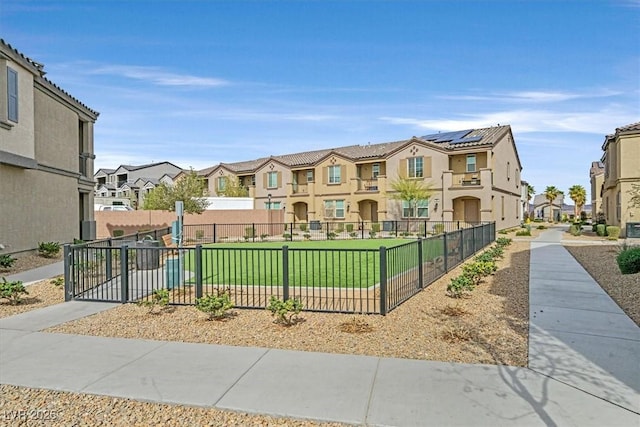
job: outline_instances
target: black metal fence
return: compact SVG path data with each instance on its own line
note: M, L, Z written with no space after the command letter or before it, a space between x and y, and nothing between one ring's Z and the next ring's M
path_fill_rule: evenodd
M406 242L387 247L384 239L377 235L375 241L381 244L374 249L310 248L253 244L238 244L168 248L159 246L159 238L170 230L156 231L152 238L125 236L118 240L110 239L89 244L65 246L65 275L66 299L105 301L128 303L147 298L157 289L169 289L170 304L193 305L201 296L224 291L228 292L236 308L266 308L272 295L284 300L294 298L301 300L306 310L315 311L386 314L457 265L495 240L495 223L486 223L426 237L409 237Z

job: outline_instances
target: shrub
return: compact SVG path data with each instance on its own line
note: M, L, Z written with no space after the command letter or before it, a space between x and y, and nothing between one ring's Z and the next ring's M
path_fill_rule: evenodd
M345 225L346 229L346 230L348 233L352 233L354 228L354 224L350 223L349 223Z
M616 258L619 268L622 274L634 274L640 272L640 246L636 246L624 250L619 253Z
M490 262L494 261L494 258L492 253L488 251L486 251L478 255L474 258L475 261L482 262Z
M597 224L596 228L596 232L598 236L606 236L607 234L607 228L606 224Z
M299 299L290 299L286 301L281 300L274 296L271 296L267 310L271 312L272 316L276 316L276 322L288 326L293 325L297 319L297 315L302 311L303 306Z
M311 234L307 232L308 233L304 233L303 236L305 240L310 240L311 238Z
M614 226L609 226L605 229L608 235L608 239L611 240L618 240L620 233L620 227Z
M44 257L51 258L57 256L61 248L59 242L40 242L38 249L39 253Z
M488 251L494 259L500 259L504 257L504 251L503 247L499 246L494 246L487 250L487 253Z
M327 233L327 239L330 240L335 240L337 236L338 235L334 232L331 232Z
M269 235L264 233L260 235L260 237L261 241L266 241L266 240Z
M512 243L512 239L504 237L499 237L501 238L496 239L496 244L501 247L504 247L508 246Z
M467 292L473 290L474 286L472 279L465 275L462 275L457 277L453 278L447 287L447 291L448 295L454 298L459 298L463 296Z
M0 255L0 268L9 268L15 263L16 259L11 256L12 255L5 254L4 255Z
M497 270L497 267L494 261L476 261L469 263L465 264L462 269L463 271L463 275L468 277L472 281L474 286L476 286L481 282L483 278L491 274Z
M580 225L576 224L572 224L569 228L569 233L574 236L578 236L582 234L582 229Z
M21 296L23 294L28 294L28 292L25 288L22 281L18 281L8 282L3 276L1 284L0 282L0 298L8 300L11 305L17 305L22 301Z
M120 229L115 229L117 230L113 230L112 235L113 233L113 237L120 237L124 235L124 230Z
M531 231L529 230L523 229L525 230L521 230L517 231L515 235L518 236L531 236Z
M358 234L357 232L353 231L349 233L349 236L352 238L356 238Z
M540 230L544 230L548 228L544 225L540 225L536 227L536 228Z
M288 240L291 239L292 235L289 233L283 233L283 238Z
M252 227L246 227L244 236L245 240L248 240L255 237L256 233L255 235L256 231L255 228L251 226Z
M371 226L371 230L376 233L379 233L381 228L380 223L373 223Z
M532 221L535 222L543 222L543 219L541 218L536 218Z
M441 223L438 223L433 226L434 233L437 234L442 234L444 231L445 226Z
M305 232L307 229L307 224L305 223L301 223L299 226L300 231Z
M342 233L344 230L344 225L342 224L338 224L336 228L336 233Z
M152 292L150 299L146 299L138 301L138 305L148 307L150 314L154 312L156 308L162 309L169 304L169 289L157 289Z
M200 240L203 239L204 235L204 230L199 229L195 231L195 235L196 239Z
M370 230L369 233L370 238L372 239L376 238L377 232L373 230Z
M509 233L508 232L507 230L499 230L498 233L499 234L505 235Z
M50 281L54 286L59 287L63 286L65 282L64 283L64 278L61 276L59 276L54 278Z
M227 289L221 290L217 289L215 294L206 295L196 300L196 308L201 311L208 314L208 319L211 320L224 318L228 310L233 308L234 306L230 298L229 292Z

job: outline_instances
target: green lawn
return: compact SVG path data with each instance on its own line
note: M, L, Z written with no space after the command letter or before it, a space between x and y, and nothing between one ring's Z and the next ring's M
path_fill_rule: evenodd
M268 285L281 286L283 282L283 245L288 246L289 286L349 288L365 288L379 283L380 271L379 247L395 248L387 251L389 261L388 276L413 267L417 265L415 245L400 246L411 242L405 239L366 239L362 240L343 240L243 243L225 243L203 246L203 283L218 285ZM425 259L431 259L442 254L441 243L436 241L424 241ZM195 272L195 263L192 256L187 256L186 263L187 269Z

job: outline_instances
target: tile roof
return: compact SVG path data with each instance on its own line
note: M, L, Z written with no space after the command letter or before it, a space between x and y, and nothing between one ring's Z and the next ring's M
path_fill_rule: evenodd
M640 131L640 122L636 122L616 129L616 133L622 132L635 131Z

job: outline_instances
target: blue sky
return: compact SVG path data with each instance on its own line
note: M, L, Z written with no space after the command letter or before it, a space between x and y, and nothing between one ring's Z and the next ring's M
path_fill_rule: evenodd
M589 190L589 168L592 161L599 160L605 135L624 125L640 121L640 0L510 1L309 1L203 1L84 1L2 0L0 7L0 37L27 56L44 64L48 78L100 114L95 130L96 169L169 160L180 167L200 169L214 164L337 146L393 141L438 132L510 123L523 166L522 176L540 192L549 184L565 190L577 183Z

